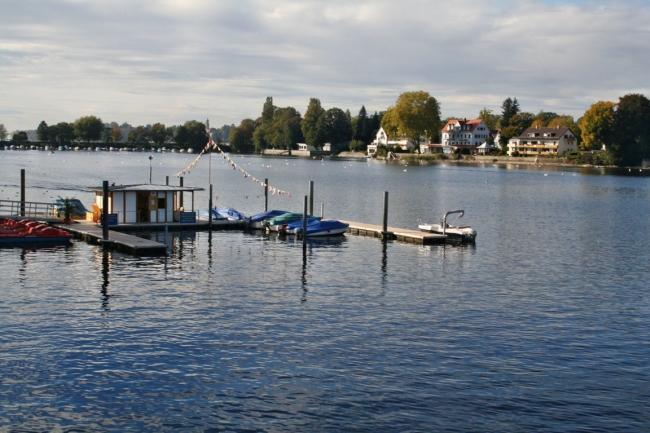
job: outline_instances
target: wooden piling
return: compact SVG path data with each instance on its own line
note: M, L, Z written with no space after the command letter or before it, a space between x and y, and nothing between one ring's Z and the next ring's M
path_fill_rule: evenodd
M166 176L166 185L169 185L169 176Z
M389 192L385 190L384 195L384 199L383 220L383 226L382 235L384 239L387 238L388 232L388 208Z
M212 226L212 222L213 218L212 214L213 202L213 186L211 183L209 186L209 200L208 207L209 223L210 229Z
M180 191L179 206L180 207L182 208L184 206L184 202L183 197L184 199L183 191ZM183 176L180 176L179 179L179 186L183 187L184 185L184 180Z
M314 181L310 179L309 186L309 215L313 215L314 194Z
M108 241L109 237L108 218L109 184L107 180L103 180L103 195L102 218L102 237L103 241Z
M268 178L265 178L264 185L265 185L264 189L265 201L265 205L264 207L266 213L268 210L268 189L269 191L268 182Z
M25 216L25 204L26 200L25 191L25 169L21 169L20 174L20 216L23 217Z
M306 232L307 228L308 206L308 196L304 196L304 209L303 213L302 230L303 252L304 254L306 251L306 243L307 237Z

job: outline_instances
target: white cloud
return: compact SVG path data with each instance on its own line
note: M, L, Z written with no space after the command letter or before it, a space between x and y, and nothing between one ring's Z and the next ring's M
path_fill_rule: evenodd
M71 120L88 113L98 114L105 120L128 121L135 124L162 121L169 124L211 116L213 125L258 116L265 96L273 95L277 105L293 105L303 112L309 97L319 97L325 106L339 106L355 112L363 103L371 110L385 109L404 90L425 89L442 101L443 115L473 116L483 105L496 109L505 96L517 96L527 111L546 110L579 114L597 99L614 99L629 92L649 93L650 5L642 1L503 1L498 3L473 0L438 2L419 0L301 1L280 0L218 1L199 0L123 1L0 1L4 14L3 31L0 35L0 122L11 128L34 128L42 118L49 122Z

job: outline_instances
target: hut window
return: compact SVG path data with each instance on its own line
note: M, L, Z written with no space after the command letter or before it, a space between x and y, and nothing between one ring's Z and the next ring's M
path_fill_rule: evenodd
M158 205L158 209L165 209L166 207L166 198L164 197L158 197L157 203Z

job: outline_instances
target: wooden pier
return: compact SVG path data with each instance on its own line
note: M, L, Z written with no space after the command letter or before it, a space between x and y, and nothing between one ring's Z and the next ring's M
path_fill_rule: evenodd
M142 238L113 230L109 230L109 241L104 241L102 235L102 227L92 223L76 223L74 224L55 224L54 226L68 231L76 237L93 243L110 245L116 249L136 255L165 255L167 251L166 245L161 243Z
M384 237L383 226L350 221L342 221L349 225L348 229L348 233L355 235L374 237L382 239L385 237L389 240L396 240L408 243L423 245L445 244L449 242L448 236L440 234L429 233L416 230L397 228L388 226Z

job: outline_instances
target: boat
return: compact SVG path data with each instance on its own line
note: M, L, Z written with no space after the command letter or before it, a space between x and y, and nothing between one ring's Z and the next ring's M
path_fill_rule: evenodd
M459 214L459 218L464 217L464 210L453 210L445 213L440 224L421 224L417 227L422 231L426 232L446 235L451 239L456 239L464 243L474 243L477 235L477 231L469 226L454 226L447 223L448 216L454 214Z
M297 233L295 232L300 229L301 230L303 226L303 216L300 219L292 221L284 226L279 232L283 233L292 235ZM312 224L321 220L321 217L308 216L307 221L308 226Z
M216 208L216 207L212 209L212 215L214 219L221 220L238 221L245 220L246 216L242 213L233 208Z
M253 229L260 229L264 228L264 224L265 220L270 219L283 214L289 212L285 210L271 210L265 212L259 213L254 215L249 218L249 227Z
M265 226L268 231L272 231L277 232L283 230L283 227L291 222L302 219L303 215L302 213L288 212L278 216L265 220Z
M322 220L318 219L308 224L305 232L307 237L320 237L342 235L347 231L349 225L338 220L329 219L327 220ZM299 236L303 236L303 227L302 226L292 229L293 233Z
M34 247L39 246L68 245L71 241L71 234L66 231L37 221L27 220L0 219L0 247L18 247L25 246Z
M70 218L75 219L85 219L88 211L80 200L75 198L66 198L58 197L55 203L56 207L56 211L59 216L64 216L66 213L66 207L67 205L70 212Z

